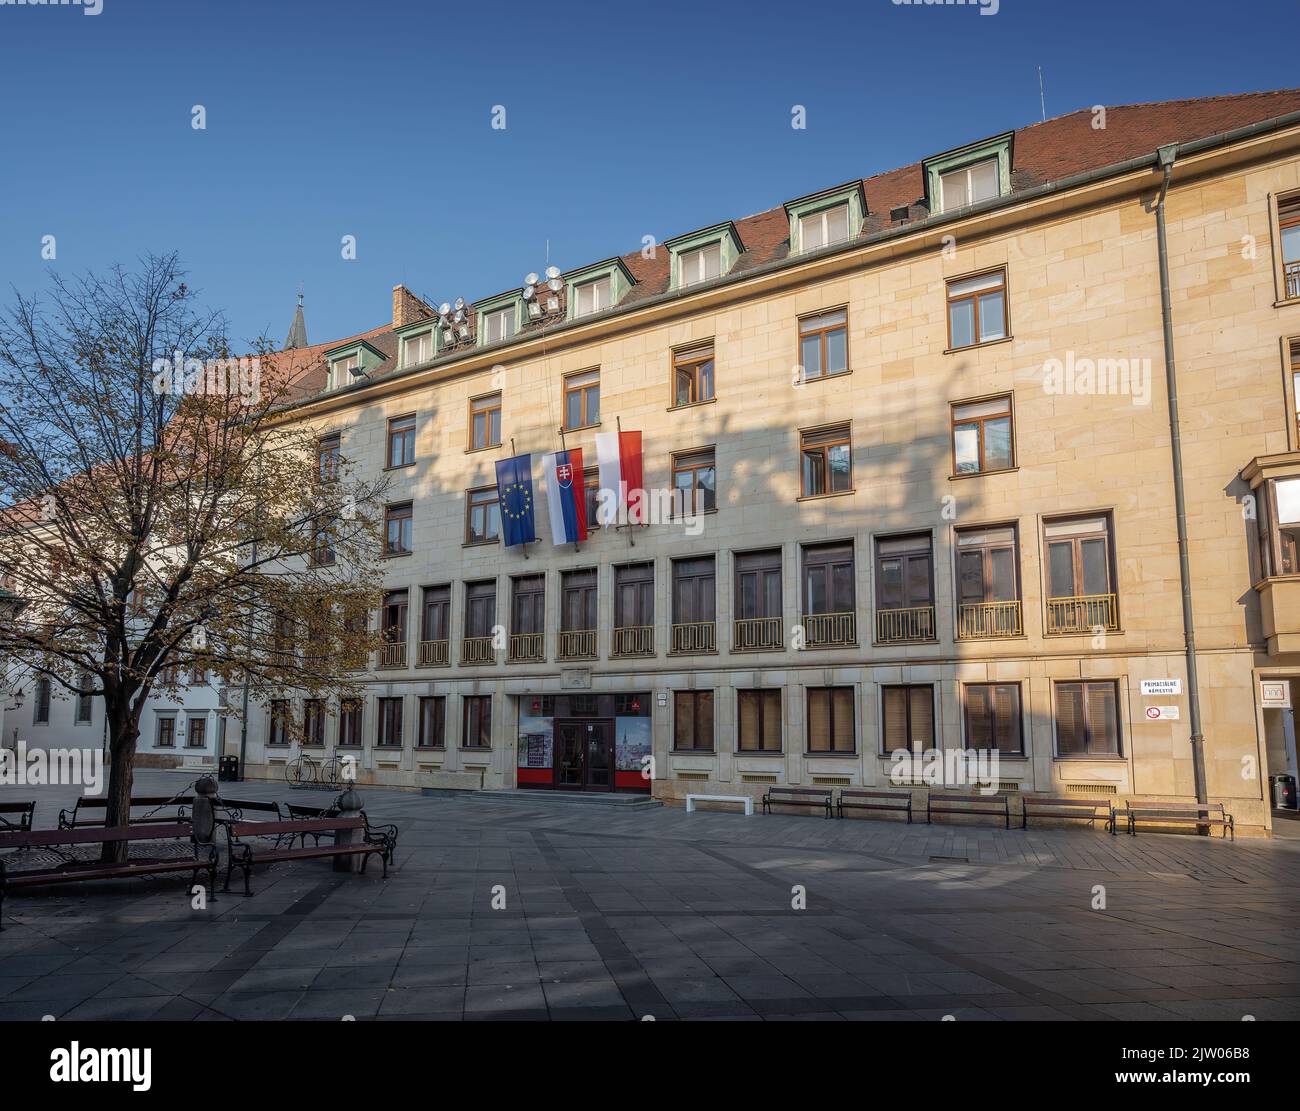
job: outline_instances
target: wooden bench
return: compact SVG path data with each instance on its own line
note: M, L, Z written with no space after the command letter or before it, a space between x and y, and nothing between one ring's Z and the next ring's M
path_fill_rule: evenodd
M237 866L244 872L245 896L251 895L250 878L253 865L305 859L361 855L363 872L371 855L380 855L386 879L398 835L395 826L371 826L363 812L357 816L282 822L228 822L224 824L227 838L227 870L224 890L229 890L230 877ZM257 849L247 838L276 837L275 845ZM353 831L360 837L350 843L338 841L338 833ZM332 843L320 845L319 836L333 834ZM307 835L317 837L317 843L310 847L304 844ZM292 848L293 841L301 836L303 843L302 847Z
M1028 796L1022 798L1022 829L1027 829L1031 815L1036 818L1075 819L1093 822L1104 819L1106 828L1114 835L1115 813L1112 801L1105 799L1070 797Z
M189 821L181 815L181 808L192 804L194 796L187 794L171 796L134 796L130 798L130 824L175 824L179 821ZM84 796L78 799L71 810L61 810L58 821L58 829L105 827L108 798ZM148 808L151 812L137 817L133 812L138 808ZM175 807L168 814L151 813L165 807Z
M1010 829L1010 812L1008 799L1006 795L955 794L927 795L927 823L931 823L933 814L968 815L986 815L1003 817L1006 829Z
M748 795L735 795L688 793L686 797L686 813L693 813L695 809L695 801L704 801L734 803L739 803L743 804L745 816L753 815L753 798Z
M28 831L32 829L34 818L35 800L26 802L0 802L0 831L6 832L19 831Z
M770 787L763 798L763 813L771 813L772 804L824 808L826 818L833 818L832 800L833 790L826 788Z
M1137 822L1142 821L1168 825L1192 825L1198 830L1202 827L1209 829L1215 826L1221 827L1225 838L1230 835L1235 842L1234 817L1227 813L1223 803L1208 804L1190 803L1141 803L1128 801L1126 810L1116 812L1115 819L1126 817L1129 833L1135 836L1137 832Z
M0 832L0 849L26 849L95 844L182 839L190 840L194 851L193 859L152 857L131 859L118 863L72 860L64 861L57 866L10 871L7 858L0 857L0 929L3 925L3 905L6 892L30 887L180 872L191 872L190 886L195 885L199 872L207 872L209 877L208 896L214 898L219 857L215 844L202 845L194 841L190 824L174 823L169 825L143 824L122 828Z
M854 789L841 789L836 804L839 818L844 818L844 809L875 810L905 813L908 825L912 823L912 796L910 792L898 792L886 790Z

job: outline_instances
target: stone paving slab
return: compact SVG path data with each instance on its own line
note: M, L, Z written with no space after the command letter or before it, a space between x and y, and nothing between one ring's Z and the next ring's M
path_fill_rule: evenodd
M10 896L0 939L0 1018L337 1019L655 1019L1082 1020L1300 1018L1300 841L1227 841L1176 835L1112 836L1084 829L1028 830L697 812L668 807L625 814L523 799L429 798L410 792L363 788L368 814L402 830L391 877L334 873L326 860L257 869L251 898L222 894L197 911L175 878L78 885ZM2 787L0 799L37 798L37 828L51 828L76 789ZM232 797L327 802L329 794L292 791L281 783L223 785ZM177 791L191 780L182 773L141 770L136 792Z

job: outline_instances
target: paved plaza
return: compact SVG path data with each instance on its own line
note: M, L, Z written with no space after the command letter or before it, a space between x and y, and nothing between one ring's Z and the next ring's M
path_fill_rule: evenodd
M848 819L609 807L575 800L438 797L363 787L369 817L401 828L395 867L385 882L375 861L364 876L335 873L327 860L288 862L255 871L251 899L232 891L195 911L178 877L42 888L7 898L0 942L0 1019L401 1019L777 1019L961 1020L1278 1019L1300 1017L1300 839L1221 841L1177 835L1111 836L1085 829L1030 831ZM37 827L50 828L78 789L3 787L0 800L38 797ZM232 798L328 800L277 783L221 785ZM178 791L193 778L177 772L139 771L136 794Z

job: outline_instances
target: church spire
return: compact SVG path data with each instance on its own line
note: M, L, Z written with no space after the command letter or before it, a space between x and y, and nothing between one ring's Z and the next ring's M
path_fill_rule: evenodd
M299 290L296 311L288 334L284 344L284 350L304 348L308 347L308 342L303 307L303 293Z

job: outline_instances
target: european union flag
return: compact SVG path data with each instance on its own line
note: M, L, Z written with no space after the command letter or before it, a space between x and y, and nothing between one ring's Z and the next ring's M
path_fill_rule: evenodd
M507 547L536 541L534 521L534 504L530 454L526 453L496 462L496 472L503 544Z

